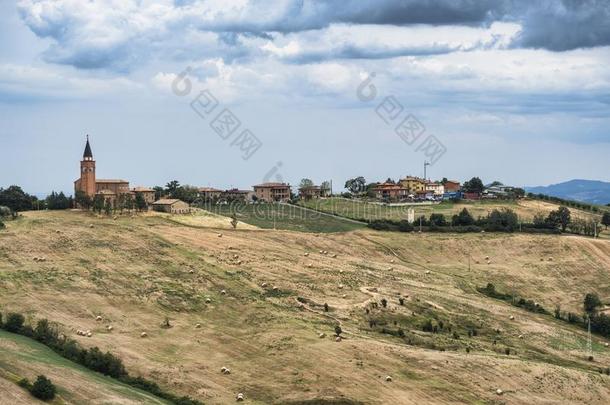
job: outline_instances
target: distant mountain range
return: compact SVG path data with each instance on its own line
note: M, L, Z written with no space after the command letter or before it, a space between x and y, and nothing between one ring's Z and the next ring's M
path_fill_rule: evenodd
M565 199L585 202L603 205L610 203L610 182L597 181L591 180L574 179L569 181L564 182L547 186L527 187L524 189L528 192L553 196Z

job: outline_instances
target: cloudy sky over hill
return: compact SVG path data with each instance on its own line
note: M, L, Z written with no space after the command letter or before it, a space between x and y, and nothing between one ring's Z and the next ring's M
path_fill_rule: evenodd
M176 178L187 184L247 187L267 179L297 182L302 177L339 182L359 174L372 181L409 174L421 175L423 160L433 160L430 176L463 179L479 175L487 182L497 179L520 185L544 184L577 177L609 180L608 159L610 152L610 3L606 1L380 0L233 0L131 1L27 0L0 3L0 137L3 145L0 184L20 183L33 192L47 192L52 188L71 191L86 133L90 134L100 177L123 177L135 184L155 185ZM226 108L240 124L230 134L212 123ZM202 114L202 98L198 97L199 114L190 106L203 90L211 112ZM188 86L179 75L187 69ZM439 153L429 148L432 139ZM396 128L405 121L413 126Z

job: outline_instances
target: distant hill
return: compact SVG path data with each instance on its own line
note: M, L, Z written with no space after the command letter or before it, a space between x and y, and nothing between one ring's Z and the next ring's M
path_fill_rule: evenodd
M548 186L528 187L525 188L527 192L542 194L553 196L566 199L604 205L610 203L610 182L576 179Z

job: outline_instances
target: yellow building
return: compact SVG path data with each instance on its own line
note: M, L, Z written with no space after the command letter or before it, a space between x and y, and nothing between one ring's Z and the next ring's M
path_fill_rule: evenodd
M408 176L403 179L399 180L400 185L405 189L406 189L409 194L415 194L427 191L426 190L426 182L424 179L412 176Z

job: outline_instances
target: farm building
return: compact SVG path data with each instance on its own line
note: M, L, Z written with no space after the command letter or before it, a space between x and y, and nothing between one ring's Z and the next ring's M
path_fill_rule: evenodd
M290 199L290 185L285 183L275 183L269 182L253 186L255 195L259 201L271 202L278 201L286 201Z
M163 212L175 214L179 214L186 213L190 212L190 208L188 204L178 199L160 199L152 204L154 210L159 212Z

